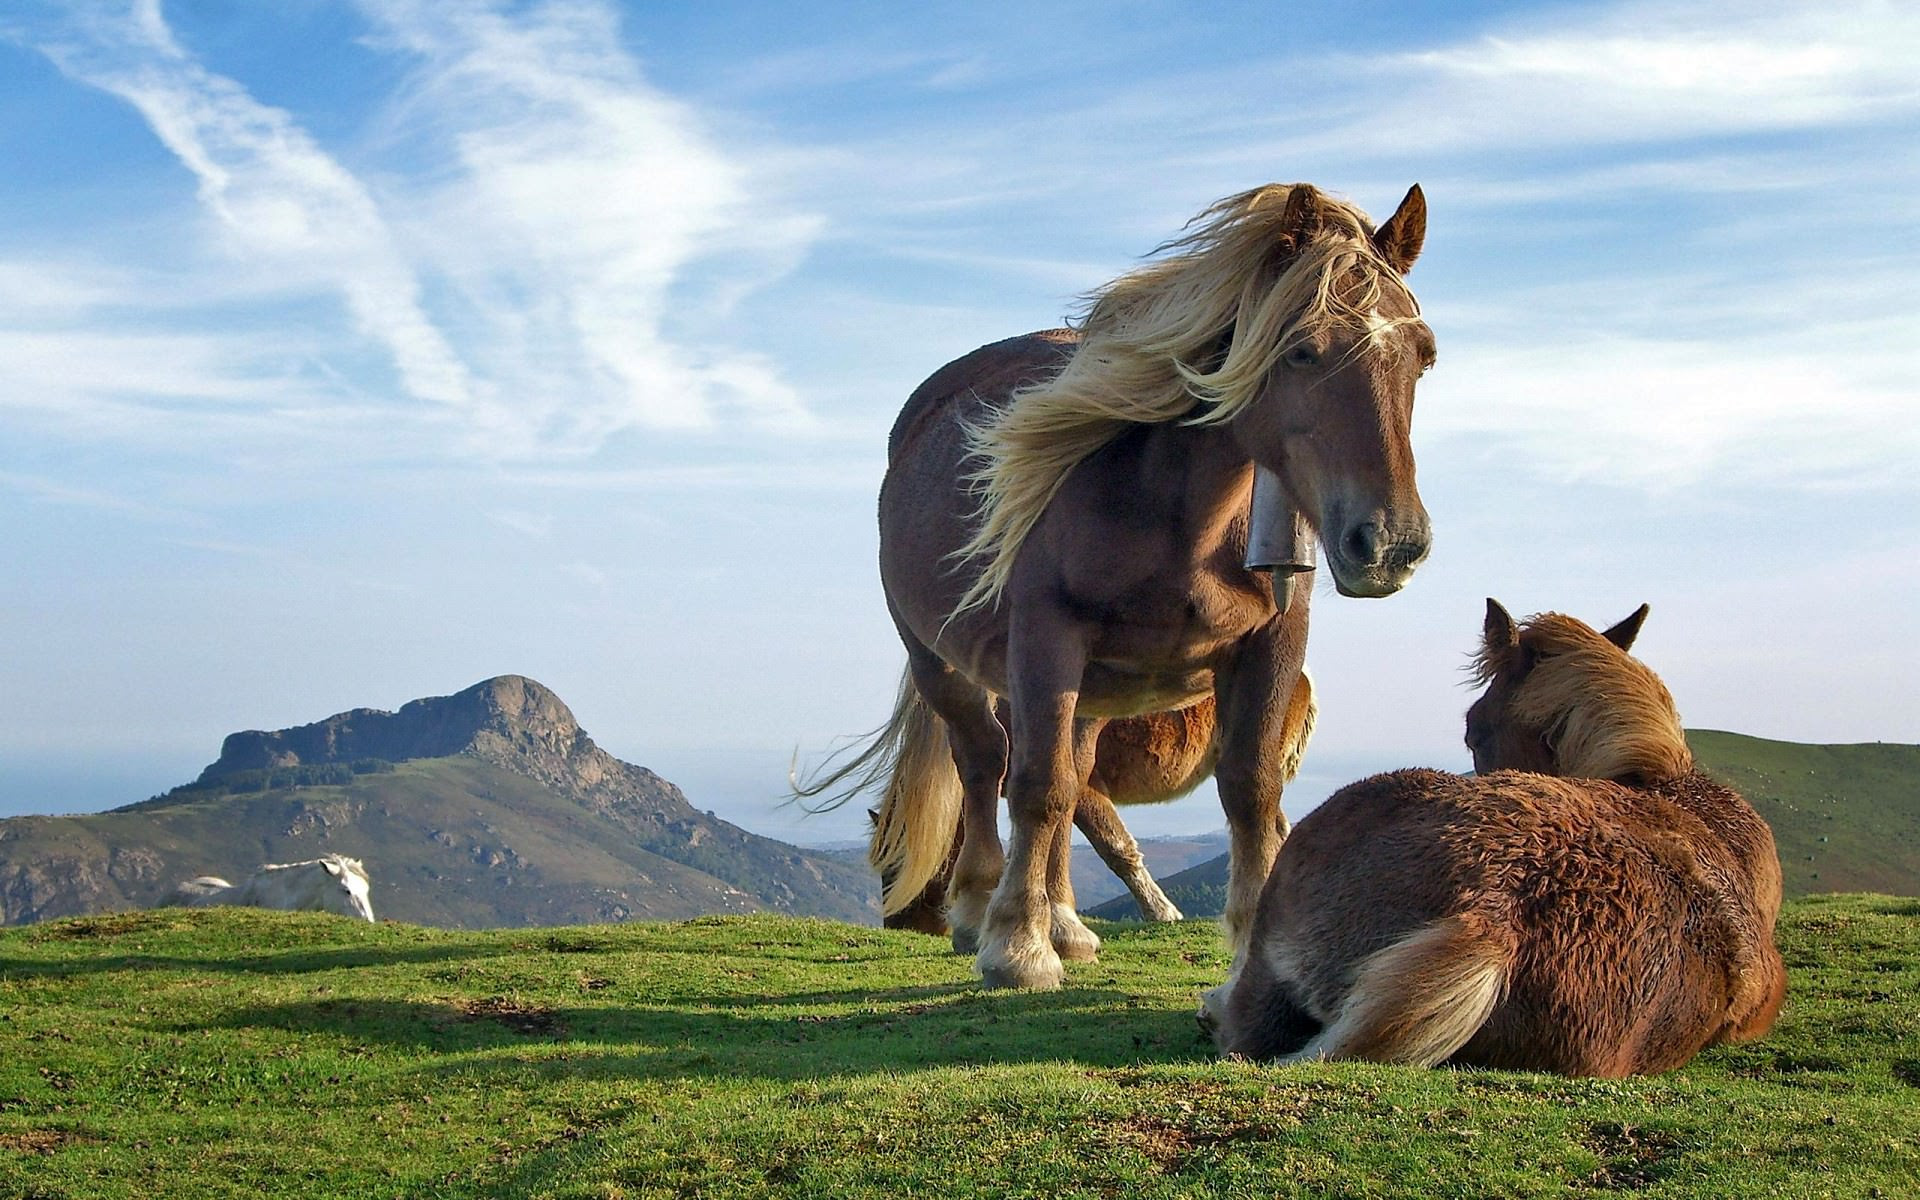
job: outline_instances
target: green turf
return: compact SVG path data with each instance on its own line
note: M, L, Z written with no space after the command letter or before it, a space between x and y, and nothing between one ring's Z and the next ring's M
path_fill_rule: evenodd
M1915 1196L1920 1167L1920 901L1851 895L1793 902L1782 923L1793 991L1777 1032L1753 1046L1715 1049L1674 1075L1620 1082L1350 1065L1285 1070L1215 1061L1190 1017L1196 991L1219 980L1225 964L1215 927L1111 925L1100 963L1071 966L1066 988L1050 993L984 992L938 940L823 921L763 916L536 930L464 932L235 909L83 918L0 933L0 1195L36 1197L676 1196L1557 1196L1630 1192L1652 1197Z

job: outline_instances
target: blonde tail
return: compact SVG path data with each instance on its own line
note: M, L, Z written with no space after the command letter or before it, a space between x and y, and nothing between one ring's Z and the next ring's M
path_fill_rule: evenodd
M1438 920L1372 955L1362 963L1338 1017L1289 1061L1352 1058L1432 1067L1455 1054L1480 1030L1506 992L1512 963L1512 945L1473 913Z
M875 813L868 861L882 877L882 915L896 914L916 900L947 862L960 821L962 786L952 756L944 722L928 706L907 672L903 674L893 714L855 757L821 778L804 784L792 779L792 792L799 800L832 793L812 807L817 811L835 807L860 792L884 785L880 807Z

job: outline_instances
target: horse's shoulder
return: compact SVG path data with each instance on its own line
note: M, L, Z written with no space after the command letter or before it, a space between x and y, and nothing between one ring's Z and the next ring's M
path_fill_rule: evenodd
M889 458L894 457L920 424L944 412L956 398L966 397L976 406L999 407L1018 388L1039 382L1059 371L1071 357L1080 336L1073 330L1061 328L1020 335L980 347L942 366L915 389L896 419L889 438Z

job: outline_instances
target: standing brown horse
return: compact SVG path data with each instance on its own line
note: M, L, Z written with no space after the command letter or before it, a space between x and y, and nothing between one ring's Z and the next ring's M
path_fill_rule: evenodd
M1228 935L1238 945L1286 828L1280 805L1286 716L1304 655L1308 595L1276 604L1274 580L1245 564L1256 466L1319 534L1336 587L1347 596L1384 596L1400 589L1429 550L1429 525L1415 485L1409 430L1415 381L1434 359L1433 338L1403 280L1425 238L1425 202L1417 186L1378 230L1354 207L1302 184L1259 187L1215 204L1157 260L1098 291L1080 325L991 344L940 369L913 394L895 423L879 506L881 579L909 664L895 718L845 772L889 758L894 765L875 836L877 861L932 863L901 870L928 880L950 851L951 809L957 802L965 832L953 875L951 914L959 944L978 944L977 967L989 985L1056 987L1063 958L1092 958L1099 944L1062 896L1071 815L1095 766L1095 745L1107 719L1175 710L1213 696L1219 723L1216 774L1232 840ZM1004 780L1013 831L1004 857L996 820ZM928 751L932 721L943 726L951 757Z
M1357 1058L1428 1065L1443 1062L1613 1077L1675 1069L1711 1043L1757 1038L1770 1028L1784 997L1787 976L1772 935L1781 897L1781 874L1770 829L1740 796L1695 770L1667 689L1628 653L1647 608L1602 634L1571 618L1547 613L1519 626L1491 599L1475 674L1488 689L1468 712L1467 733L1477 777L1413 769L1374 777L1342 790L1305 818L1281 852L1235 976L1202 1003L1222 1051L1257 1058Z

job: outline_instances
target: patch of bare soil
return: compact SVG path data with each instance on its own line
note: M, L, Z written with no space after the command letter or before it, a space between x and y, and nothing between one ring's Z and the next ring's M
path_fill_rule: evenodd
M459 1005L459 1020L468 1022L481 1021L493 1021L521 1034L533 1036L559 1036L566 1032L565 1027L553 1010L541 1006L527 1004L508 997L500 996L465 1002Z
M50 1155L68 1145L94 1140L80 1134L62 1130L40 1129L14 1133L0 1134L0 1150L8 1150L24 1154Z
M1681 1150L1678 1140L1670 1134L1616 1122L1604 1122L1588 1126L1578 1141L1603 1160L1602 1166L1583 1179L1573 1180L1570 1186L1577 1189L1601 1191L1635 1191L1650 1188L1672 1173L1671 1159Z

